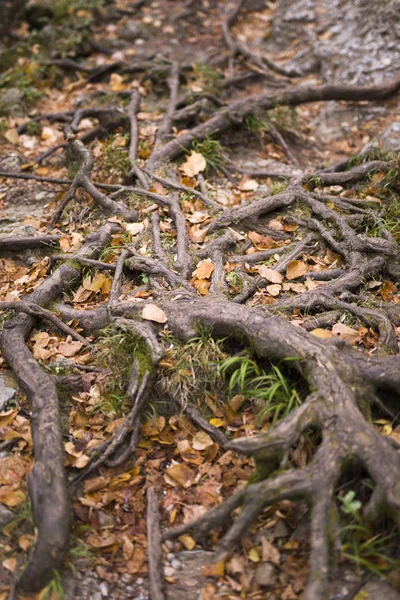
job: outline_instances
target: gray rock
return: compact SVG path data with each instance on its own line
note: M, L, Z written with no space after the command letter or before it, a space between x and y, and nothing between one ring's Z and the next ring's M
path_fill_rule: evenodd
M8 88L0 91L0 116L23 116L22 93L16 88Z
M171 577L175 575L175 569L170 566L166 566L165 568L164 566L164 575L167 577Z
M13 520L14 516L13 512L7 508L2 504L0 504L0 529L6 525L8 523Z
M4 409L8 401L12 399L15 395L17 390L6 385L3 378L1 376L0 378L0 410Z
M101 594L103 597L107 597L108 593L108 584L104 581L99 585Z
M256 569L255 578L258 585L265 587L269 587L274 585L276 580L276 574L275 569L273 565L269 563L259 563Z
M21 159L19 154L15 152L11 152L11 153L4 157L0 159L0 170L7 171L13 173L20 173L21 171L20 164L21 166ZM1 108L0 111L1 113Z
M147 38L148 34L146 28L142 25L133 20L128 20L118 31L118 36L130 42L134 41L140 38Z
M177 559L173 559L171 562L171 566L176 570L178 570L182 568L182 563L178 560Z

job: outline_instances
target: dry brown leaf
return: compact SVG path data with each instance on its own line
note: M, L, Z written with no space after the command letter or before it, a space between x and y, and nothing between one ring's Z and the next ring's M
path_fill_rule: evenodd
M273 219L268 222L268 226L275 231L283 231L284 229L284 227L280 220L274 219Z
M191 468L184 464L180 463L177 463L166 469L167 476L177 483L182 487L186 489L192 486L194 482L195 475Z
M286 271L286 277L290 280L295 279L302 276L306 274L308 269L306 264L304 261L294 260L288 264Z
M144 223L128 223L126 224L125 225L125 230L132 235L136 235L141 232L145 229L145 227Z
M353 345L361 341L362 337L358 331L346 325L341 323L336 323L332 328L332 333L335 335L340 337L352 345Z
M78 341L71 341L73 340L69 341L61 342L58 347L58 353L65 357L71 357L76 355L80 350L83 346L83 343Z
M193 273L192 275L197 279L209 279L215 268L215 267L211 260L209 259L205 259L207 260L202 261L198 264L196 269Z
M201 451L208 447L213 445L213 441L210 436L210 435L203 431L198 431L194 437L192 443L192 445L193 449Z
M7 140L13 144L18 144L19 140L19 136L18 132L16 128L10 128L12 129L8 129L5 133L4 136Z
M272 296L275 297L279 295L282 289L282 286L279 284L273 284L266 287L267 292Z
M4 560L3 559L2 565L4 568L12 572L14 572L17 566L17 559L15 558L8 558Z
M275 284L281 284L284 278L282 274L275 270L266 266L262 265L257 268L259 275L268 281Z
M193 282L194 287L196 288L201 295L206 295L209 293L210 285L211 287L211 282L205 279L198 279Z
M257 190L259 186L258 182L254 179L250 179L247 177L243 177L239 184L239 189L242 191L255 191Z
M277 565L281 564L280 563L280 553L278 549L274 546L263 536L261 537L262 551L262 561L265 562L267 561Z
M163 324L167 322L167 317L164 311L160 308L154 304L146 304L143 309L141 315L143 319Z
M185 175L189 177L193 177L201 172L205 170L207 165L204 156L200 153L192 150L190 154L184 163L180 167L180 171L182 171Z
M116 92L123 91L127 89L127 85L123 83L123 77L120 75L116 73L112 73L110 77L110 89L112 92Z

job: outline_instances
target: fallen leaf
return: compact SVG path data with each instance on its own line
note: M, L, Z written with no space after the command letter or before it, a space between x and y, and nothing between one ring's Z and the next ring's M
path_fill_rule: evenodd
M259 186L258 182L254 179L250 179L245 177L240 181L239 185L239 189L242 191L255 191L257 190Z
M224 576L225 568L225 562L226 561L222 560L220 562L216 563L209 564L202 567L202 572L204 576L209 577L222 577Z
M116 92L123 91L127 88L127 85L123 83L123 77L120 75L116 73L112 73L110 77L110 89L112 92Z
M267 292L272 296L275 297L279 295L282 289L282 286L279 284L273 284L266 287Z
M17 564L17 562L16 558L10 558L3 560L2 565L4 568L12 572L14 572L16 568Z
M160 308L154 304L146 304L143 309L141 315L143 319L163 324L167 322L167 317L164 311Z
M260 561L260 556L258 552L255 548L251 548L248 553L248 557L251 561L256 563Z
M5 133L4 136L7 140L13 144L18 144L19 140L19 136L18 132L16 128L10 128L12 129L8 129Z
M210 259L206 259L206 260L200 262L195 270L192 274L196 279L209 279L215 268L215 267L211 260Z
M193 282L194 287L196 288L201 295L206 295L209 293L210 285L211 287L211 282L205 279L198 279Z
M192 444L193 449L201 451L208 447L213 445L213 441L210 436L210 435L203 431L198 431L200 432L197 432L193 439Z
M61 342L58 347L58 353L63 355L65 357L71 357L77 354L83 346L83 343L78 341L64 341L66 342Z
M145 227L143 223L127 223L125 226L126 231L132 235L136 235L141 232L145 229Z
M311 334L319 338L326 338L326 339L334 337L334 335L331 331L321 328L317 328L309 332L311 333Z
M196 545L196 543L194 539L188 534L184 534L178 538L185 547L188 550L192 550Z
M194 482L195 476L193 471L189 467L181 463L177 463L172 466L166 469L167 476L176 482L182 487L186 489L192 486Z
M275 270L265 266L261 265L257 269L260 276L274 284L280 284L283 280L284 278L282 274Z
M332 333L336 336L340 337L352 345L356 344L357 342L361 341L362 337L358 331L354 329L347 326L347 325L340 323L336 323L332 328Z
M307 266L305 262L304 261L294 260L288 264L286 271L286 277L290 280L295 279L304 275L307 273Z
M192 150L189 156L184 163L180 166L180 170L188 177L192 177L196 175L205 170L207 165L204 156L200 153Z
M261 537L262 551L262 558L263 562L269 561L279 566L280 562L280 553L278 549L274 546L264 537Z

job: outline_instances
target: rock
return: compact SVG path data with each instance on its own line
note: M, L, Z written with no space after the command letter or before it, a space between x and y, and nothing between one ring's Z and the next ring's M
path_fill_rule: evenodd
M369 149L372 147L377 147L384 151L393 152L400 152L400 121L395 121L389 125L382 134L378 136L362 150Z
M147 30L140 24L133 20L128 20L118 31L118 36L130 42L134 41L140 38L147 38L148 36Z
M164 566L164 575L167 577L173 577L175 574L175 569L170 566L166 566L165 568Z
M104 580L99 586L101 594L103 597L107 597L108 593L108 585Z
M7 171L11 173L20 173L21 171L20 164L21 166L21 159L19 154L15 152L11 152L11 153L4 157L0 159L0 170Z
M268 563L259 563L256 569L255 578L258 585L265 587L269 587L274 585L276 580L276 574L275 569L272 564Z
M1 529L8 523L13 520L14 516L14 513L10 510L0 503L0 529Z
M6 385L6 382L3 377L4 376L0 376L0 411L4 410L8 401L12 399L15 395L17 390Z
M102 600L102 596L101 592L97 592L95 593L90 596L90 600Z
M18 88L8 88L0 91L0 116L23 116L22 94Z
M176 570L178 570L182 568L182 563L178 560L177 559L173 559L171 562L171 566Z

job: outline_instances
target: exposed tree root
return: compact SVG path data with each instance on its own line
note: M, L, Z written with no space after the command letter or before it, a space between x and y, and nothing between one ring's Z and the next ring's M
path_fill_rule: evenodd
M205 430L220 447L254 457L257 468L250 482L200 518L164 532L164 539L172 539L190 530L197 540L224 526L217 557L226 558L266 507L283 499L305 499L310 507L310 573L304 599L322 600L326 595L331 555L337 551L336 486L351 462L361 464L375 486L363 513L372 523L388 516L400 527L400 457L394 444L387 440L368 420L370 405L377 405L390 413L383 390L396 396L400 394L399 346L394 326L400 326L400 309L385 302L364 306L363 291L368 280L383 273L395 280L400 249L393 236L384 229L375 238L359 232L369 219L368 201L330 195L319 189L324 186L361 184L372 172L386 173L398 167L393 161L371 161L343 171L350 164L312 174L296 171L286 177L287 189L226 210L212 198L204 184L200 192L175 181L171 165L166 176L153 172L211 134L219 135L249 115L273 109L277 105L292 106L326 100L381 101L400 90L400 79L370 87L322 86L299 86L275 93L266 93L234 101L227 105L207 99L220 108L208 119L170 140L174 122L187 119L187 101L179 99L180 76L192 67L162 60L159 71L168 76L169 98L146 169L138 165L139 124L137 118L142 96L134 89L126 112L115 109L87 109L37 117L66 122L66 142L56 148L69 148L81 165L73 181L1 172L0 176L71 185L51 220L54 226L79 188L84 190L104 214L135 222L140 214L119 199L131 194L155 203L142 214L151 212L153 255L144 254L135 241L125 244L115 265L96 259L120 225L107 221L75 255L61 254L51 256L50 268L61 263L34 292L18 303L0 303L0 310L14 310L20 314L5 321L1 344L4 357L27 394L31 407L35 465L29 477L29 489L38 533L33 552L18 584L22 591L36 591L49 582L54 570L61 566L69 538L70 510L55 376L45 374L25 343L39 317L86 345L88 341L53 313L53 309L67 321L76 319L84 330L95 332L110 324L132 333L146 350L131 357L131 372L126 392L132 408L108 440L96 447L87 466L71 483L74 488L102 465L116 467L133 458L141 433L141 416L151 394L159 362L165 351L158 334L164 325L184 342L196 337L199 326L208 328L212 336L234 338L258 358L274 361L288 360L309 389L302 405L262 434L231 441L204 418L198 408L179 397L176 402L195 424ZM94 159L84 144L117 127L130 127L130 178L138 180L136 186L98 184L91 181ZM264 292L271 281L280 281L291 263L308 254L319 260L318 249L338 254L337 264L323 270L306 271L296 279L309 285L306 292L285 296L259 309L244 305L258 291ZM110 270L114 274L109 301L96 309L79 311L60 301L62 294L81 280L81 267ZM308 330L334 325L345 312L379 332L377 352L371 356L337 338L319 339ZM163 599L158 502L153 488L148 489L149 562L152 598ZM119 62L91 69L67 58L56 62L58 67L87 74L89 81L99 81L111 72L132 73L154 69L149 61ZM149 275L145 291L167 317L151 322L141 315L147 301L121 301L124 281L143 273ZM179 193L189 193L210 210L202 235L209 237L204 245L192 243ZM240 0L222 28L232 56L239 54L264 71L272 70L282 76L293 75L234 40L230 31L242 5ZM306 431L317 431L321 440L307 466L296 469L289 462L290 453ZM269 212L290 211L298 204L308 213L285 215L299 230L296 240L286 245L290 233L273 230L261 221ZM60 235L0 240L0 250L17 250L41 246L59 239ZM200 260L209 259L213 267L205 298L199 298L191 276ZM269 234L272 242L261 251L234 228ZM100 124L78 140L75 135L83 117L97 118ZM162 219L168 214L174 234L173 245L163 247ZM292 325L282 314L292 311L308 311L300 326ZM225 263L229 263L241 284L233 292ZM148 190L152 179L171 191L164 195ZM266 273L253 267L273 256L275 260ZM288 147L286 154L296 163Z

